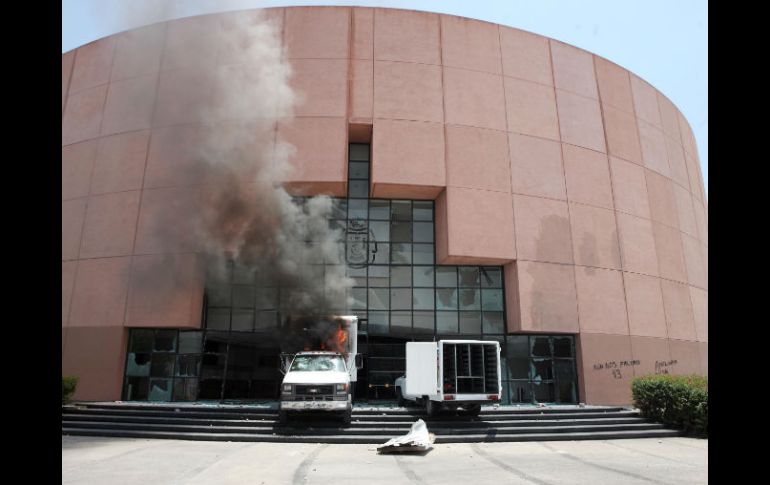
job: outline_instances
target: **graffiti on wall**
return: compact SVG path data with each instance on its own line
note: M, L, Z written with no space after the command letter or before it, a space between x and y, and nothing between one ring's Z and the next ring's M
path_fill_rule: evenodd
M630 370L635 366L640 364L640 360L623 360L619 361L611 361L601 362L593 364L593 371L610 371L614 379L623 379L623 370Z

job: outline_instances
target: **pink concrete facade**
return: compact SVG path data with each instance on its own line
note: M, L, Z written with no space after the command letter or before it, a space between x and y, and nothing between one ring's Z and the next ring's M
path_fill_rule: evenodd
M349 7L296 7L268 9L269 18L278 24L294 76L291 84L305 96L293 119L279 122L275 132L297 148L287 187L296 194L347 194L347 144L352 141L372 142L371 197L436 200L436 247L438 264L503 264L509 333L567 333L576 335L580 400L592 404L629 404L630 379L656 370L656 362L667 362L672 373L708 373L708 209L693 131L673 103L638 76L590 52L514 28L451 16L402 10ZM200 199L203 180L181 148L197 132L191 113L206 101L211 72L225 61L217 55L217 32L227 15L249 15L241 12L165 22L101 39L62 55L62 373L81 376L76 399L119 400L128 327L197 328L201 324L203 277L195 246L185 235L185 221ZM149 269L164 268L165 280L142 285ZM158 237L172 225L174 237Z

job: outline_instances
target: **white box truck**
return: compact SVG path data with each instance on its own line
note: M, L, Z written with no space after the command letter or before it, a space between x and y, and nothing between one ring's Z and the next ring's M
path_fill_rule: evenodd
M482 404L500 402L501 381L500 344L496 341L461 340L443 340L436 342L406 342L406 374L396 380L395 384L400 406L407 401L413 401L425 407L428 415L433 417L439 410L446 409L455 411L461 408L468 415L478 415Z
M352 412L352 398L357 377L357 369L362 367L361 357L357 352L357 334L358 320L356 316L332 316L330 317L290 317L287 321L286 330L293 337L286 340L294 352L281 354L281 370L285 374L281 386L279 417L279 422L283 424L287 422L290 413L305 412L326 412L340 415L345 425L350 423Z

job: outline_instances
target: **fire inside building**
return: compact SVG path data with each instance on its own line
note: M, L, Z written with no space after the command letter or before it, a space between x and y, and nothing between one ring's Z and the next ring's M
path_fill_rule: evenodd
M294 342L292 348L333 349L349 336L344 325L319 315L357 315L357 349L363 360L353 398L360 402L395 401L395 380L404 374L406 342L463 339L498 341L502 352L502 403L628 404L632 377L654 373L707 374L707 205L692 129L673 103L638 76L605 59L564 43L509 27L452 16L402 10L350 7L290 7L183 18L115 34L62 55L62 372L80 377L75 400L250 402L278 399L281 382L280 360L296 326L322 325L312 342ZM219 165L258 152L262 172L237 171L229 178L217 172ZM205 131L255 110L260 120L241 133ZM265 70L235 70L251 61L285 74L286 82L263 79ZM238 25L248 26L250 42L226 42ZM224 107L236 116L201 118ZM232 46L248 46L242 59ZM284 158L290 171L275 170ZM226 187L213 195L207 187Z

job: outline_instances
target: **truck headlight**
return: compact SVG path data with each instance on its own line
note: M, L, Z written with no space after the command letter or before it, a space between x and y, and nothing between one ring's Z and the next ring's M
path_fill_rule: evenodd
M290 384L284 384L282 387L282 393L287 394L291 394L292 392L292 385Z
M343 394L347 393L348 389L348 384L346 383L342 383L344 384L336 384L336 393L339 394Z

